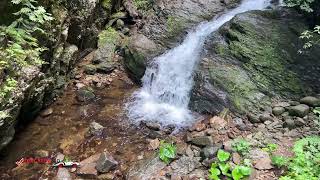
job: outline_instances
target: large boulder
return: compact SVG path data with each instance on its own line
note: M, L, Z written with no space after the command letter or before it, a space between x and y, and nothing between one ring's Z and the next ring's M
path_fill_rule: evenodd
M320 51L316 48L307 54L299 54L298 50L302 47L303 43L299 38L300 33L307 28L305 21L302 17L295 12L284 9L279 10L253 11L240 14L235 17L229 22L222 26L219 31L212 34L210 39L206 40L205 53L195 74L195 85L193 90L190 104L195 111L209 113L216 113L227 107L243 113L255 112L266 105L270 104L272 97L283 98L297 98L306 93L319 92L320 72L316 69L320 69Z

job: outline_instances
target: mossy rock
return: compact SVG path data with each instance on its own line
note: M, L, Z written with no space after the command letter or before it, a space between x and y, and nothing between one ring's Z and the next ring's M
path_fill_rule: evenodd
M197 71L196 83L193 93L191 105L196 111L214 113L219 110L208 107L209 104L202 106L194 106L204 99L208 101L210 93L214 94L220 91L225 92L223 99L229 99L231 103L221 105L221 109L226 106L242 113L257 112L265 106L269 104L272 98L297 98L307 94L319 92L320 88L319 84L320 74L317 70L320 65L320 50L316 49L305 55L297 53L303 44L299 38L300 33L307 28L306 21L295 12L284 9L280 10L253 11L237 15L231 21L220 28L218 32L212 34L212 36L206 43L206 47L207 52ZM223 97L215 96L210 100L213 104ZM213 87L205 90L208 92L204 93L204 87ZM197 77L203 77L202 80Z

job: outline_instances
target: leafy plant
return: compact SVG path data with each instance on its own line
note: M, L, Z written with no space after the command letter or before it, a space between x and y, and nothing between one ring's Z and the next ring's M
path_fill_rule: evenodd
M0 26L0 74L5 71L6 73L5 79L3 83L0 88L0 99L2 99L9 95L15 88L17 84L16 80L19 75L20 68L30 65L41 65L43 62L41 58L41 53L47 48L39 46L37 38L34 36L41 34L46 34L44 30L42 29L45 23L49 22L53 19L49 13L41 6L34 6L37 2L34 0L12 0L11 2L15 5L21 6L20 10L13 14L18 18L8 26Z
M312 10L311 5L315 0L285 0L286 5L289 7L298 7L302 10L306 11L307 12L313 12L313 8Z
M271 153L275 151L277 151L275 150L279 147L278 146L277 144L266 144L268 145L264 148L261 149L269 153Z
M224 151L220 149L217 154L218 159L220 162L224 162L228 160L230 157L231 156L229 152Z
M171 160L175 158L176 154L176 146L172 143L167 143L163 141L161 141L160 144L159 152L159 156L161 160L168 164Z
M271 160L273 165L279 168L283 167L283 166L287 165L288 161L289 160L285 157L281 156L271 156Z
M304 138L298 141L294 144L293 151L295 155L290 161L288 165L288 171L285 176L284 176L280 178L281 180L294 179L298 179L319 180L320 178L320 137L318 136L313 136L315 137L310 137Z
M235 180L239 180L251 174L251 170L250 166L236 165L232 170L232 165L231 167L230 162L226 162L230 159L231 154L228 152L221 150L219 150L217 154L218 162L212 163L209 172L209 179L214 180L220 180L220 176L222 175ZM245 162L245 163L250 164L249 162Z
M249 146L251 146L248 141L247 141L243 139L237 139L239 140L235 140L232 144L232 148L236 151L242 155L243 155L247 154L250 150L251 147Z

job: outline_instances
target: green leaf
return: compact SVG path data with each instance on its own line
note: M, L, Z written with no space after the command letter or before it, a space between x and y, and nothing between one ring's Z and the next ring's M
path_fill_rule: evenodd
M244 177L243 174L242 174L239 166L237 166L232 170L232 174L231 172L232 176L232 178L235 180L239 180Z
M219 163L219 167L223 175L229 176L230 174L229 173L229 169L230 171L231 167L229 164L223 163Z
M220 149L217 154L217 156L220 162L224 162L228 160L229 159L231 154L228 152L224 151Z
M209 171L209 179L214 180L220 180L219 176L221 173L222 172L218 169L216 164L214 162L211 166L210 170Z
M249 176L251 173L251 168L249 167L244 166L240 166L240 170L243 175L245 176Z

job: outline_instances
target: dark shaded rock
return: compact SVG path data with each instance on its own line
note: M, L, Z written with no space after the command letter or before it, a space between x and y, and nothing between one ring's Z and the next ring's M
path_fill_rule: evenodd
M248 116L248 120L252 123L260 123L261 121L259 117L255 115L250 113L251 114L246 115Z
M259 118L261 122L272 121L273 121L273 119L270 115L269 113L264 113L260 115Z
M306 123L304 119L299 117L297 117L294 121L295 125L298 127L304 126Z
M195 137L191 140L191 144L192 143L198 146L212 146L213 144L213 140L211 136L203 136L199 137Z
M222 148L222 144L218 144L218 145L211 146L207 146L201 149L200 155L202 158L203 159L209 158L210 159L216 156L217 151Z
M88 87L86 87L79 89L77 92L77 96L76 96L78 101L83 102L85 102L91 100L95 98L95 94L93 93L93 89L92 89Z
M308 105L302 104L300 104L289 108L288 110L290 115L295 116L302 117L306 116L309 112L310 109Z
M308 96L303 98L300 100L300 103L308 105L312 107L315 107L320 106L320 99L316 98L317 97Z
M278 116L285 112L285 108L283 107L277 106L279 107L275 107L272 109L272 113L276 116Z
M296 126L295 121L290 118L286 118L288 119L285 119L284 126L289 128L290 129L294 129Z
M147 122L146 125L148 128L156 131L160 130L161 126L159 123L153 122Z
M109 172L111 170L115 169L118 164L118 162L107 152L103 152L100 156L98 160L97 159L96 168L99 171L97 172L104 173Z

